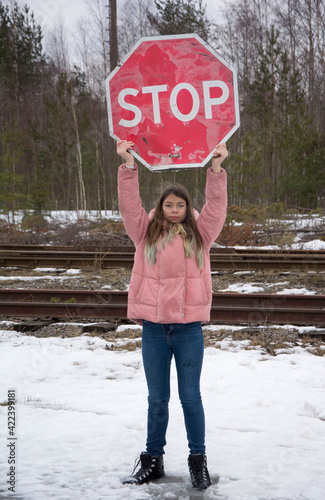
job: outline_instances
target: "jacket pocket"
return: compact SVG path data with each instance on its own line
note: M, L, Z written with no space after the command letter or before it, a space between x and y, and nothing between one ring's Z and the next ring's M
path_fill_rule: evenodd
M196 278L188 278L187 282L186 291L186 301L187 305L192 306L206 305L209 301L209 290L208 285L205 281L204 277L198 277Z
M135 296L134 302L138 304L149 305L156 305L157 301L157 281L146 277L140 277L141 281L137 292Z

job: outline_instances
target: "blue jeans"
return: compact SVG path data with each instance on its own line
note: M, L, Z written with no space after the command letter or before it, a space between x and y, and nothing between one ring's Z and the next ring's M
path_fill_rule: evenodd
M178 391L183 410L189 448L191 453L205 453L205 420L200 391L200 378L204 349L204 341L201 323L197 322L182 324L158 324L143 320L142 351L144 367L148 389L147 452L154 456L163 454L166 443L166 434L169 416L168 407L170 395L170 368L173 354L175 358L178 382Z

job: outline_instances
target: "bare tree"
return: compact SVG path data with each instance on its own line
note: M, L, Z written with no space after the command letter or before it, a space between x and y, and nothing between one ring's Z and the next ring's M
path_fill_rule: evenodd
M300 72L307 98L309 112L315 126L321 133L325 133L325 103L324 99L325 89L325 0L287 0L285 5L278 0L275 10L278 25L282 35L284 42L288 48L289 57L294 70Z
M154 9L153 0L125 0L121 5L118 12L118 34L119 52L122 58L128 53L140 37L156 35L158 33L150 24L147 19L147 12Z
M271 7L273 1L269 0L243 0L240 2L227 2L224 7L223 11L223 15L226 21L222 31L222 51L233 63L237 67L241 79L250 82L256 73L259 48L265 48L267 41L267 31L270 27L273 19Z
M68 40L68 34L66 29L61 15L56 21L52 30L49 31L48 40L49 40L47 50L48 48L48 53L51 59L54 60L59 68L64 71L68 71L70 68L69 45Z

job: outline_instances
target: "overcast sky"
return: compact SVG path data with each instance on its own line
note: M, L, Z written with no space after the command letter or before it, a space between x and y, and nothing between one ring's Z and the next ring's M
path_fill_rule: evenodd
M17 3L21 6L27 4L34 13L37 21L41 25L43 29L47 27L52 27L55 22L59 20L61 14L65 26L73 30L75 23L80 17L88 15L86 2L82 0L17 0ZM206 0L204 2L207 6L207 15L216 20L218 20L218 7L223 4L223 0ZM123 5L123 1L117 0L118 6ZM4 3L11 4L10 0L5 0ZM110 2L107 0L107 4Z

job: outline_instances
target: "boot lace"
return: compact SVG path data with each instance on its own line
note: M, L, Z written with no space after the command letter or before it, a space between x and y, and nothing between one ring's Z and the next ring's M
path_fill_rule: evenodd
M199 485L202 485L210 483L209 482L208 470L206 465L206 461L205 459L202 461L196 460L192 460L190 469L191 477L192 481L193 481Z
M139 458L135 460L135 464L131 476L132 477L138 480L141 480L148 476L152 471L155 466L155 464L156 460L154 459L151 460L151 464L150 465L142 464L141 460L141 456ZM140 465L140 469L135 473L135 471Z

